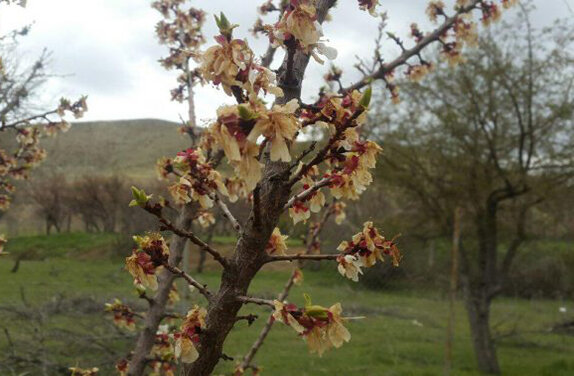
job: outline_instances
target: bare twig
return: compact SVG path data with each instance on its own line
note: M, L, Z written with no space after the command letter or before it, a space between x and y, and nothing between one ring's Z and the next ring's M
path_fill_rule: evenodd
M227 263L227 259L209 245L204 242L193 233L192 232L177 228L172 222L162 216L161 211L156 210L148 205L144 209L158 218L164 229L168 230L181 237L189 239L193 243L200 247L200 248L208 253L217 261L223 266L225 267Z
M269 256L266 260L267 263L271 262L288 261L302 260L315 261L335 260L342 254L296 254L294 255L287 255Z
M186 280L188 284L194 287L203 295L209 300L211 297L211 292L207 289L207 285L201 284L188 274L182 270L175 266L169 265L167 262L162 265L168 270L174 274L179 276Z
M468 5L460 7L458 9L454 15L445 19L443 23L431 33L422 38L413 48L404 50L399 56L389 63L381 65L381 67L375 72L362 78L361 80L341 91L343 93L347 93L359 89L368 85L374 81L380 79L384 79L385 75L393 71L398 67L407 63L410 58L414 56L418 56L423 49L428 45L439 40L444 34L448 30L452 27L460 16L473 10L482 0L472 0Z
M246 315L238 316L236 318L236 322L244 320L247 321L249 326L251 326L255 320L257 320L259 316L254 314L248 314L250 315Z
M236 301L239 301L245 304L251 304L264 305L272 307L274 307L274 305L273 301L266 299L252 297L246 296L238 296Z
M223 212L223 216L229 220L233 227L235 231L241 234L242 230L241 226L235 217L234 217L229 208L225 203L219 196L217 193L214 193L212 197L214 201L215 201L222 211Z

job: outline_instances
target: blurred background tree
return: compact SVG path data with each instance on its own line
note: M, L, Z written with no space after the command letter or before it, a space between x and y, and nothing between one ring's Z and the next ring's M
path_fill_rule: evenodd
M385 181L398 187L408 202L416 207L410 228L424 239L452 234L455 207L462 207L464 211L460 272L476 358L481 372L500 373L490 326L490 307L492 299L502 291L518 250L527 237L528 223L535 207L552 197L562 198L557 192L571 192L574 173L573 143L574 83L571 48L574 35L570 24L558 22L551 28L538 31L531 27L529 6L523 6L522 11L512 24L505 23L490 32L485 32L479 41L480 47L465 54L467 62L455 69L440 64L424 82L401 86L401 96L409 106L390 109L382 108L372 122L385 147L383 173ZM379 122L389 122L392 126L380 127Z

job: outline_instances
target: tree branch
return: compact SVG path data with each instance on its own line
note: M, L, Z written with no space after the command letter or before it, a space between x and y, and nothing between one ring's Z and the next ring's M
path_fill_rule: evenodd
M444 33L452 27L460 15L472 11L482 0L473 0L466 6L460 7L454 16L446 18L444 22L436 29L431 33L422 38L413 48L407 49L399 56L388 64L384 64L375 72L362 78L360 81L342 90L341 93L347 93L361 88L370 84L374 81L380 79L384 79L386 74L391 72L398 67L405 64L411 57L419 55L422 50L428 45L436 41L440 40Z
M265 299L246 296L237 296L236 300L245 304L249 304L264 305L269 306L274 308L274 304L272 300Z
M319 181L309 188L292 197L287 203L284 207L284 210L286 210L292 206L295 202L299 201L303 201L310 196L320 189L330 184L332 178L324 178Z
M156 210L148 204L143 209L156 216L164 229L168 230L181 237L189 239L192 242L211 255L217 261L224 267L227 265L227 259L223 256L216 250L203 241L190 231L183 230L178 228L174 225L167 219L162 216L161 211Z
M296 254L294 255L289 255L269 256L265 262L267 263L271 262L288 261L302 260L315 261L335 260L342 254Z
M207 286L200 283L188 274L182 270L175 266L169 265L168 263L164 263L163 266L172 273L185 279L188 283L190 285L194 287L203 295L209 300L213 294L207 289Z
M229 208L225 203L219 196L217 193L214 193L212 197L213 199L218 205L222 211L223 212L223 216L229 220L231 222L232 226L237 233L241 234L242 230L241 226L235 217L234 217Z

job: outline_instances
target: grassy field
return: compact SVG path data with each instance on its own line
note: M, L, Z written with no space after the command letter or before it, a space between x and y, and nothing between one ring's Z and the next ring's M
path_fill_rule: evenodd
M48 364L47 375L65 375L63 365L99 366L104 376L115 374L109 365L118 354L126 354L134 338L114 329L102 311L103 304L117 296L144 309L131 290L131 280L120 259L102 251L114 246L113 235L72 234L48 239L41 237L12 239L8 249L13 255L33 249L47 256L42 260L24 260L16 274L10 272L15 261L9 256L0 258L0 330L4 332L0 340L0 375L11 375L9 368L3 368L2 357L12 353L23 358L44 359ZM317 304L328 305L340 300L347 315L365 315L366 319L349 323L353 339L340 349L328 352L322 358L308 354L305 343L290 329L279 324L272 332L266 345L257 356L257 363L264 368L263 375L442 375L445 332L448 313L443 293L426 290L367 290L340 277L332 266L326 265L319 272L305 271L305 284L292 290L292 301L302 305L304 292L310 294ZM504 375L548 375L557 376L574 374L574 336L548 331L556 323L573 318L574 305L570 302L502 298L496 300L493 309L494 332L498 335L498 351ZM477 375L464 309L460 301L456 308L456 330L454 352L454 375ZM226 343L225 354L239 358L244 354L257 335L268 312L262 308L249 306L243 309L245 313L257 313L261 316L252 327L240 322ZM251 294L271 298L281 288L290 273L288 269L262 270L251 286ZM215 290L218 283L217 272L211 270L197 277ZM201 303L201 298L193 294L174 308L181 312L192 303ZM234 362L222 362L214 374L230 374ZM569 309L567 314L559 312L561 305ZM42 374L35 367L29 375Z

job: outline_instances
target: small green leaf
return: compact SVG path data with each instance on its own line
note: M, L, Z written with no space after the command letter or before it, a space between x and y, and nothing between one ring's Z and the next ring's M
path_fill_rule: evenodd
M257 116L257 115L244 105L239 105L238 108L239 115L241 119L247 121L255 119Z
M312 305L312 301L310 296L306 293L304 293L305 305L305 307L310 306Z
M370 85L365 91L359 103L359 105L365 109L366 109L369 107L372 95L372 88Z

